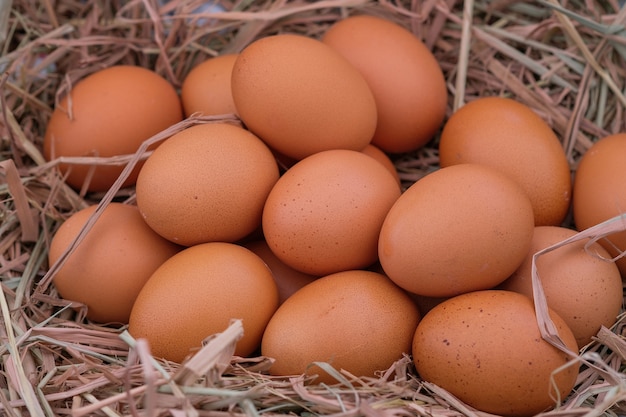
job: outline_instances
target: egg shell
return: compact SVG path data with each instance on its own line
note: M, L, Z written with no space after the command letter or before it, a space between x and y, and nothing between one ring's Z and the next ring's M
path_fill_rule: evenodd
M477 163L484 164L503 172L522 186L532 202L536 225L561 225L569 209L572 193L571 175L569 163L559 139L549 125L529 107L512 99L500 97L482 97L466 104L458 110L447 120L442 131L439 144L440 165L444 167L461 163Z
M379 258L384 271L397 284L411 293L432 297L447 297L471 291L491 288L501 283L515 271L524 259L530 247L534 227L532 207L528 198L520 186L508 177L488 166L475 164L459 164L435 171L420 179L407 189L391 208L382 226L379 239Z
M462 401L480 411L505 416L530 416L554 407L558 398L563 399L571 392L576 381L579 367L576 361L565 367L572 358L566 353L556 348L541 337L532 301L526 296L511 291L485 290L465 294L450 298L436 306L425 315L417 326L412 349L416 369L420 377L443 388ZM563 320L555 313L551 311L550 316L567 348L576 354L577 346L574 336Z
M177 92L169 82L156 73L148 69L135 66L120 65L110 67L93 73L77 83L55 108L46 128L43 151L47 160L63 157L95 156L108 157L135 153L144 141L183 119L182 106ZM107 191L123 171L124 165L112 166L98 165L92 173L94 165L59 164L62 173L67 175L66 183L79 190L88 181L87 191ZM134 185L141 163L137 167L125 181L122 186Z
M238 341L234 354L240 356L246 356L258 349L265 326L278 306L278 291L269 269L262 259L249 250L236 244L221 242L210 242L186 248L161 265L153 274L143 288L136 300L131 313L128 331L135 338L144 338L148 341L152 354L156 357L180 363L200 347L204 339L227 328L232 319L241 319L244 331L242 338Z
M137 204L146 221L157 233L174 242L186 246L213 241L236 242L260 227L263 207L267 196L279 176L277 164L270 150L259 138L241 127L224 123L210 123L190 127L167 139L147 160L138 177L136 187Z
M588 344L603 326L609 328L614 324L621 309L623 300L622 281L619 271L615 263L606 260L612 257L599 243L592 243L588 240L581 240L567 245L537 257L537 269L548 304L566 323L573 332L580 348ZM502 284L500 288L521 293L533 299L532 270L532 257L537 252L574 236L576 231L563 227L551 226L540 226L535 228L530 250L526 258L517 271Z
M232 69L238 54L227 54L206 59L197 65L188 73L183 82L181 88L181 99L185 115L188 117L194 113L198 112L207 115L237 114L232 96L231 87L231 81Z
M579 231L596 225L612 218L626 213L626 165L623 160L626 153L626 133L619 133L602 138L593 144L581 158L575 173L572 208L575 225ZM602 245L612 256L616 256L626 249L626 231L614 233L599 241ZM616 261L623 279L626 277L626 258L622 257Z
M262 218L262 225L266 242L276 256L292 268L308 274L320 276L344 270L366 268L378 259L377 248L380 228L389 209L401 194L395 179L379 162L361 152L348 150L328 150L310 156L300 161L283 174L273 187L266 201Z
M270 147L287 156L298 160L317 152L330 149L362 150L371 140L376 127L376 103L367 83L359 72L338 53L318 40L300 35L280 34L257 39L242 50L234 65L231 84L233 97L237 112L247 127L265 141Z
M94 322L127 324L133 303L144 284L158 267L182 248L161 237L145 224L136 206L113 202L108 204L89 232L67 259L60 269L53 276L53 283L63 299L87 305L86 317ZM52 238L48 254L48 265L53 265L74 241L83 227L91 218L98 206L93 205L74 213L61 225Z
M387 152L396 153L407 152L420 148L430 141L440 129L445 116L448 96L445 78L436 58L423 42L409 30L391 21L378 17L366 15L356 15L338 21L332 25L322 37L322 41L337 51L349 61L365 78L375 98L377 109L377 127L371 142Z
M394 177L399 187L401 184L401 182L399 174L394 163L387 153L386 153L376 146L369 143L361 152L372 157L381 163Z
M272 375L317 375L315 383L337 383L336 379L312 362L327 362L337 370L345 370L356 376L374 377L377 371L386 371L394 362L410 352L413 335L420 317L417 308L408 295L383 275L370 271L352 270L337 273L322 277L296 292L280 306L268 324L263 337L261 349L262 354L276 360L269 370Z
M280 260L271 250L264 240L253 240L242 245L260 257L267 264L271 271L278 288L279 294L280 305L295 292L299 289L319 278L313 275L303 273L292 268Z

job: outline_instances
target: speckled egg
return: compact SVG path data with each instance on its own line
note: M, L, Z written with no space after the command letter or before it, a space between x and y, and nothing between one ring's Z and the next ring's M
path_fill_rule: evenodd
M146 161L137 179L136 192L137 204L148 225L165 238L184 246L213 241L236 242L260 227L263 207L267 196L279 177L278 166L269 148L257 137L241 127L224 123L210 123L190 127L167 139Z
M319 276L350 269L364 269L376 262L378 255L378 237L382 223L389 209L401 194L395 178L383 165L371 157L358 151L346 150L329 150L320 152L303 159L286 171L276 183L267 198L263 212L262 225L266 242L274 254L286 264L299 271Z
M441 387L465 403L483 412L505 416L531 416L555 407L557 398L563 399L572 391L578 375L579 363L567 353L558 349L543 339L539 330L532 301L526 296L510 291L487 290L473 292L457 296L438 304L423 317L416 329L412 351L416 369L420 377ZM563 320L555 313L551 311L550 316L567 348L575 355L578 351L574 336Z
M87 309L86 316L90 320L101 323L127 323L133 303L144 284L161 264L182 249L154 232L143 220L136 206L113 202L108 204L88 233L53 277L53 282L62 298L85 305ZM56 231L51 241L48 256L49 265L53 265L71 245L85 225L93 215L97 207L94 205L72 214Z
M376 104L370 88L361 74L342 56L324 43L310 37L291 34L279 34L258 39L242 50L234 65L231 84L233 97L237 112L247 127L266 142L270 147L287 156L298 160L317 152L330 149L362 150L371 140L376 127Z
M169 82L151 70L136 66L120 65L110 67L93 73L77 83L67 95L63 97L55 108L46 128L43 151L47 161L60 157L110 157L119 155L134 154L145 140L183 119L183 113L181 103L177 92ZM110 165L60 164L60 171L67 176L66 183L77 189L84 187L88 191L107 191L122 172L124 165ZM141 162L137 168L126 180L122 186L129 186L135 183Z
M596 225L612 218L626 213L626 165L623 160L626 153L626 133L619 133L602 138L593 144L582 157L576 170L574 180L573 203L572 202L574 221L578 230L583 230ZM626 231L613 233L599 242L613 257L626 250ZM626 258L622 257L616 261L623 278L626 278ZM626 229L626 220L621 220L624 224L623 229Z
M379 258L384 271L396 284L415 294L432 297L448 297L470 291L492 288L505 280L517 269L527 254L531 243L534 225L532 205L521 187L507 176L488 166L476 164L459 164L437 170L420 179L407 189L391 208L382 225L379 240Z
M537 269L548 304L567 324L574 334L580 348L588 344L599 331L601 326L610 327L615 323L623 302L622 280L616 264L607 260L611 258L608 252L598 243L592 243L587 239L568 244L537 257ZM576 231L562 227L552 226L540 226L535 228L530 250L525 260L515 273L502 284L500 288L521 293L529 297L533 298L532 272L531 268L533 256L536 252L563 241L575 235Z
M421 147L430 141L441 127L445 116L448 96L445 78L436 58L423 42L414 34L406 28L394 22L379 17L367 15L354 15L338 21L332 25L322 37L322 41L340 53L363 75L374 95L378 112L376 130L371 142L385 151L394 153L407 152Z
M383 275L371 271L351 270L333 274L320 278L296 292L280 306L268 324L263 337L261 349L262 354L276 360L270 368L270 373L283 376L303 374L316 375L315 383L337 383L336 379L313 362L326 362L339 371L344 370L358 377L374 377L378 371L386 371L394 362L410 352L413 335L420 317L416 306L407 294Z
M561 225L569 209L572 192L570 166L560 141L549 125L529 107L512 99L500 97L483 97L468 103L455 112L444 125L439 144L440 165L444 167L462 163L477 163L484 164L503 172L519 184L529 196L533 207L536 226Z
M133 337L146 339L154 356L179 363L199 349L203 340L212 335L224 331L233 319L242 319L244 333L233 354L246 357L258 349L266 325L278 306L278 292L270 271L262 259L249 250L236 244L221 242L211 242L186 248L161 265L152 275L139 294L131 311L128 331Z

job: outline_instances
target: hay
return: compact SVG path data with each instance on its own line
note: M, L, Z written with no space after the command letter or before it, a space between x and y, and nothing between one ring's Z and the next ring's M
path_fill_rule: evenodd
M431 0L415 1L366 0L222 1L223 11L193 13L202 1L174 0L159 6L155 0L108 0L85 2L78 0L14 0L0 4L1 92L0 140L0 228L1 336L0 413L9 416L153 416L253 416L291 413L336 416L483 416L440 388L416 378L410 359L406 356L376 378L360 378L318 363L337 378L336 386L308 384L304 377L276 378L266 375L272 359L231 357L232 349L242 330L237 322L208 341L194 360L182 365L154 360L144 342L133 340L124 328L101 326L86 322L56 292L50 281L56 267L47 265L46 255L51 236L68 215L90 204L134 200L133 190L119 188L120 180L106 193L89 194L69 188L55 169L59 163L78 163L81 159L44 160L41 153L45 125L58 98L85 75L114 64L127 63L153 68L177 87L195 64L209 57L240 50L254 38L285 31L318 37L332 22L354 13L370 13L398 22L419 35L434 52L446 75L450 96L448 113L479 96L508 95L535 109L560 136L573 170L589 146L601 136L626 130L624 85L626 78L626 11L614 0L537 0L532 2ZM546 416L613 416L625 414L626 386L623 364L626 358L625 316L619 316L614 328L601 330L594 341L579 353L583 366L574 392ZM422 150L393 157L405 187L437 168L436 140ZM155 142L188 125L218 120L237 121L226 115L222 118L193 117L150 139ZM141 150L138 154L97 160L104 164L127 164L127 170L147 154Z

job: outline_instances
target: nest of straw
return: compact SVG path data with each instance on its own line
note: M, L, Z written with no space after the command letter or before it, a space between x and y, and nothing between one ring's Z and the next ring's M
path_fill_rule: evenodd
M611 133L626 131L624 86L626 78L626 10L615 0L538 0L530 2L433 0L413 1L328 0L220 1L223 10L199 12L200 0L172 0L161 5L154 0L12 0L0 2L0 67L4 71L0 80L0 228L1 336L0 414L11 416L95 415L250 416L291 413L342 416L476 416L480 415L438 387L418 379L407 356L375 378L360 378L319 364L338 378L335 386L308 384L304 377L278 378L267 376L270 357L240 358L231 355L242 328L236 321L222 333L211 337L193 359L183 365L154 360L144 342L133 340L124 329L97 325L81 319L55 291L46 255L51 236L68 215L86 206L116 200L133 201L133 190L114 187L106 193L90 194L68 188L56 170L59 161L45 161L41 153L43 133L57 98L81 78L104 67L124 63L150 67L178 87L192 66L211 56L238 51L258 37L285 31L319 37L332 22L354 13L367 13L384 17L411 29L435 54L445 74L450 94L448 114L472 98L502 94L516 99L537 111L558 133L574 171L578 160L595 140ZM585 359L575 391L548 415L578 416L623 415L626 411L624 322L621 315L612 329L602 329L595 340L580 352ZM395 162L405 187L438 167L436 140L419 151L395 156ZM207 120L193 118L171 128L178 129ZM124 159L102 163L129 163Z

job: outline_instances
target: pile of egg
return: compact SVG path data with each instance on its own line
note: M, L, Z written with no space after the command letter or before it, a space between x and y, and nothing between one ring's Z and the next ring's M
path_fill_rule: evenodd
M195 113L210 115L235 114L242 124L223 122L195 124L156 145L124 183L136 191L136 204L110 202L86 237L52 278L60 295L96 323L127 325L132 336L147 339L155 357L180 363L195 353L206 337L224 330L233 318L242 319L244 334L234 354L242 356L261 354L275 359L270 371L274 375L317 375L313 382L333 383L333 378L313 362L326 362L355 376L372 377L409 353L421 378L437 384L478 410L505 415L531 415L554 406L554 398L567 396L576 382L579 366L572 354L590 342L601 326L611 326L620 312L626 261L607 261L626 245L626 233L587 246L584 242L565 246L539 259L538 266L553 321L568 349L559 350L541 338L532 301L531 256L538 251L577 233L563 225L572 207L576 227L584 229L619 214L626 201L621 179L626 173L621 156L626 150L626 134L600 139L583 157L572 181L569 161L555 133L537 113L509 97L484 97L468 103L446 119L447 87L441 68L426 46L407 29L375 16L353 16L337 22L319 39L289 34L267 36L251 43L239 53L211 58L193 68L178 90L149 69L120 65L101 70L80 81L56 107L46 131L44 153L49 160L64 156L114 156L134 153L145 140ZM440 167L403 190L391 157L419 149L430 142L439 147ZM107 191L122 172L119 165L58 165L67 183L78 190ZM72 214L60 227L50 243L49 262L54 265L95 211L95 205Z

